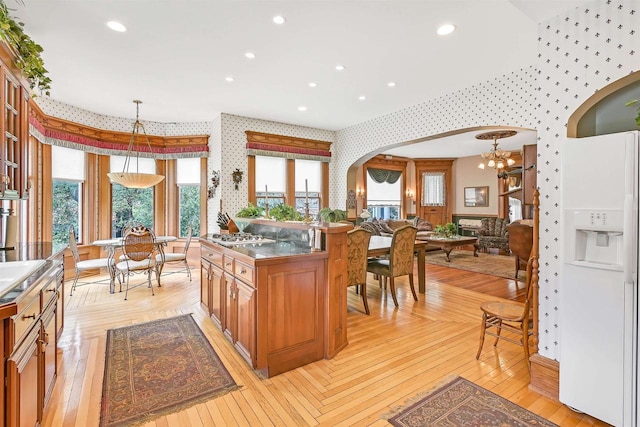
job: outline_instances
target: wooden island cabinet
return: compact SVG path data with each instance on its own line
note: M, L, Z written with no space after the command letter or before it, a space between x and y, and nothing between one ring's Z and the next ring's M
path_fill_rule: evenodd
M44 409L48 403L57 377L58 354L57 344L63 325L64 266L62 262L63 246L56 247L50 244L20 244L15 250L5 251L1 262L32 260L43 259L43 265L31 275L4 293L0 298L0 318L3 324L0 333L3 355L2 372L6 386L1 389L3 405L0 425L12 426L38 426L43 418Z
M221 242L216 234L201 237L201 303L211 318L250 366L269 377L324 358L330 358L346 345L346 289L344 273L346 265L346 232L353 226L340 224L317 227L322 233L323 250L312 252L309 242L309 225L254 220L244 231L264 236L268 241L241 244ZM328 246L338 247L335 252L326 250Z

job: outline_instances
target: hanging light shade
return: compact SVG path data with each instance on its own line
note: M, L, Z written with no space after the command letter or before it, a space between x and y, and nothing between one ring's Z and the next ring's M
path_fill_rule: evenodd
M138 172L138 161L140 153L139 142L140 130L144 136L149 151L153 156L153 153L150 142L143 125L139 120L139 105L143 102L139 100L132 101L136 104L136 117L128 147L122 172L112 172L107 174L111 181L128 188L148 188L154 186L163 180L164 176L156 174ZM132 157L135 162L135 166L131 165Z
M476 135L476 139L485 140L493 139L493 148L488 152L481 153L481 157L486 160L486 166L495 169L500 170L508 166L513 166L516 162L511 157L511 152L499 149L497 139L504 138L516 135L518 132L511 130L507 130L505 131L494 131ZM485 169L485 163L483 162L477 166L481 169Z

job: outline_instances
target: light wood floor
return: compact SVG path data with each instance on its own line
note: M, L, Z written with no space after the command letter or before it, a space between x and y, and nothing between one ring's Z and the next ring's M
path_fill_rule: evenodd
M60 341L58 378L52 398L45 412L44 426L98 426L107 329L191 312L241 389L177 413L159 418L145 426L202 426L225 425L254 426L264 425L283 426L382 426L389 425L381 416L419 393L426 391L452 375L462 376L562 426L605 425L587 416L576 414L563 405L530 391L527 386L529 378L521 347L505 342L494 348L488 338L479 362L475 359L478 343L481 301L496 298L454 285L458 281L467 284L474 278L480 287L515 288L514 281L427 264L426 295L419 294L419 301L414 303L405 280L398 287L399 309L394 309L393 302L379 289L376 281L370 280L368 290L371 316L363 315L361 298L350 288L348 321L349 345L332 360L322 360L269 379L260 379L244 362L199 306L199 270L194 268L193 281L189 282L184 274L163 275L163 287L152 297L147 287L140 287L130 291L128 301L123 301L124 293L109 294L107 285L87 285L79 288L72 297L65 295L65 329Z

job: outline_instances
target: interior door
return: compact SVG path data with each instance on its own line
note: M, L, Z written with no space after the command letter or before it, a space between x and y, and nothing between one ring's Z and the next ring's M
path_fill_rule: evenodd
M434 225L442 225L451 221L452 215L452 202L453 198L452 189L452 168L453 160L429 160L416 160L417 186L418 191L416 195L417 205L416 214L425 219Z

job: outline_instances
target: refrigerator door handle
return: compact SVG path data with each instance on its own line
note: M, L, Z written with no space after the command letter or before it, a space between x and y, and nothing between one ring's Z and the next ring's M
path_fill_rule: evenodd
M634 283L634 258L635 252L634 247L634 235L635 237L633 219L634 197L630 194L625 194L624 200L623 219L623 234L622 238L623 242L623 279L625 283Z

